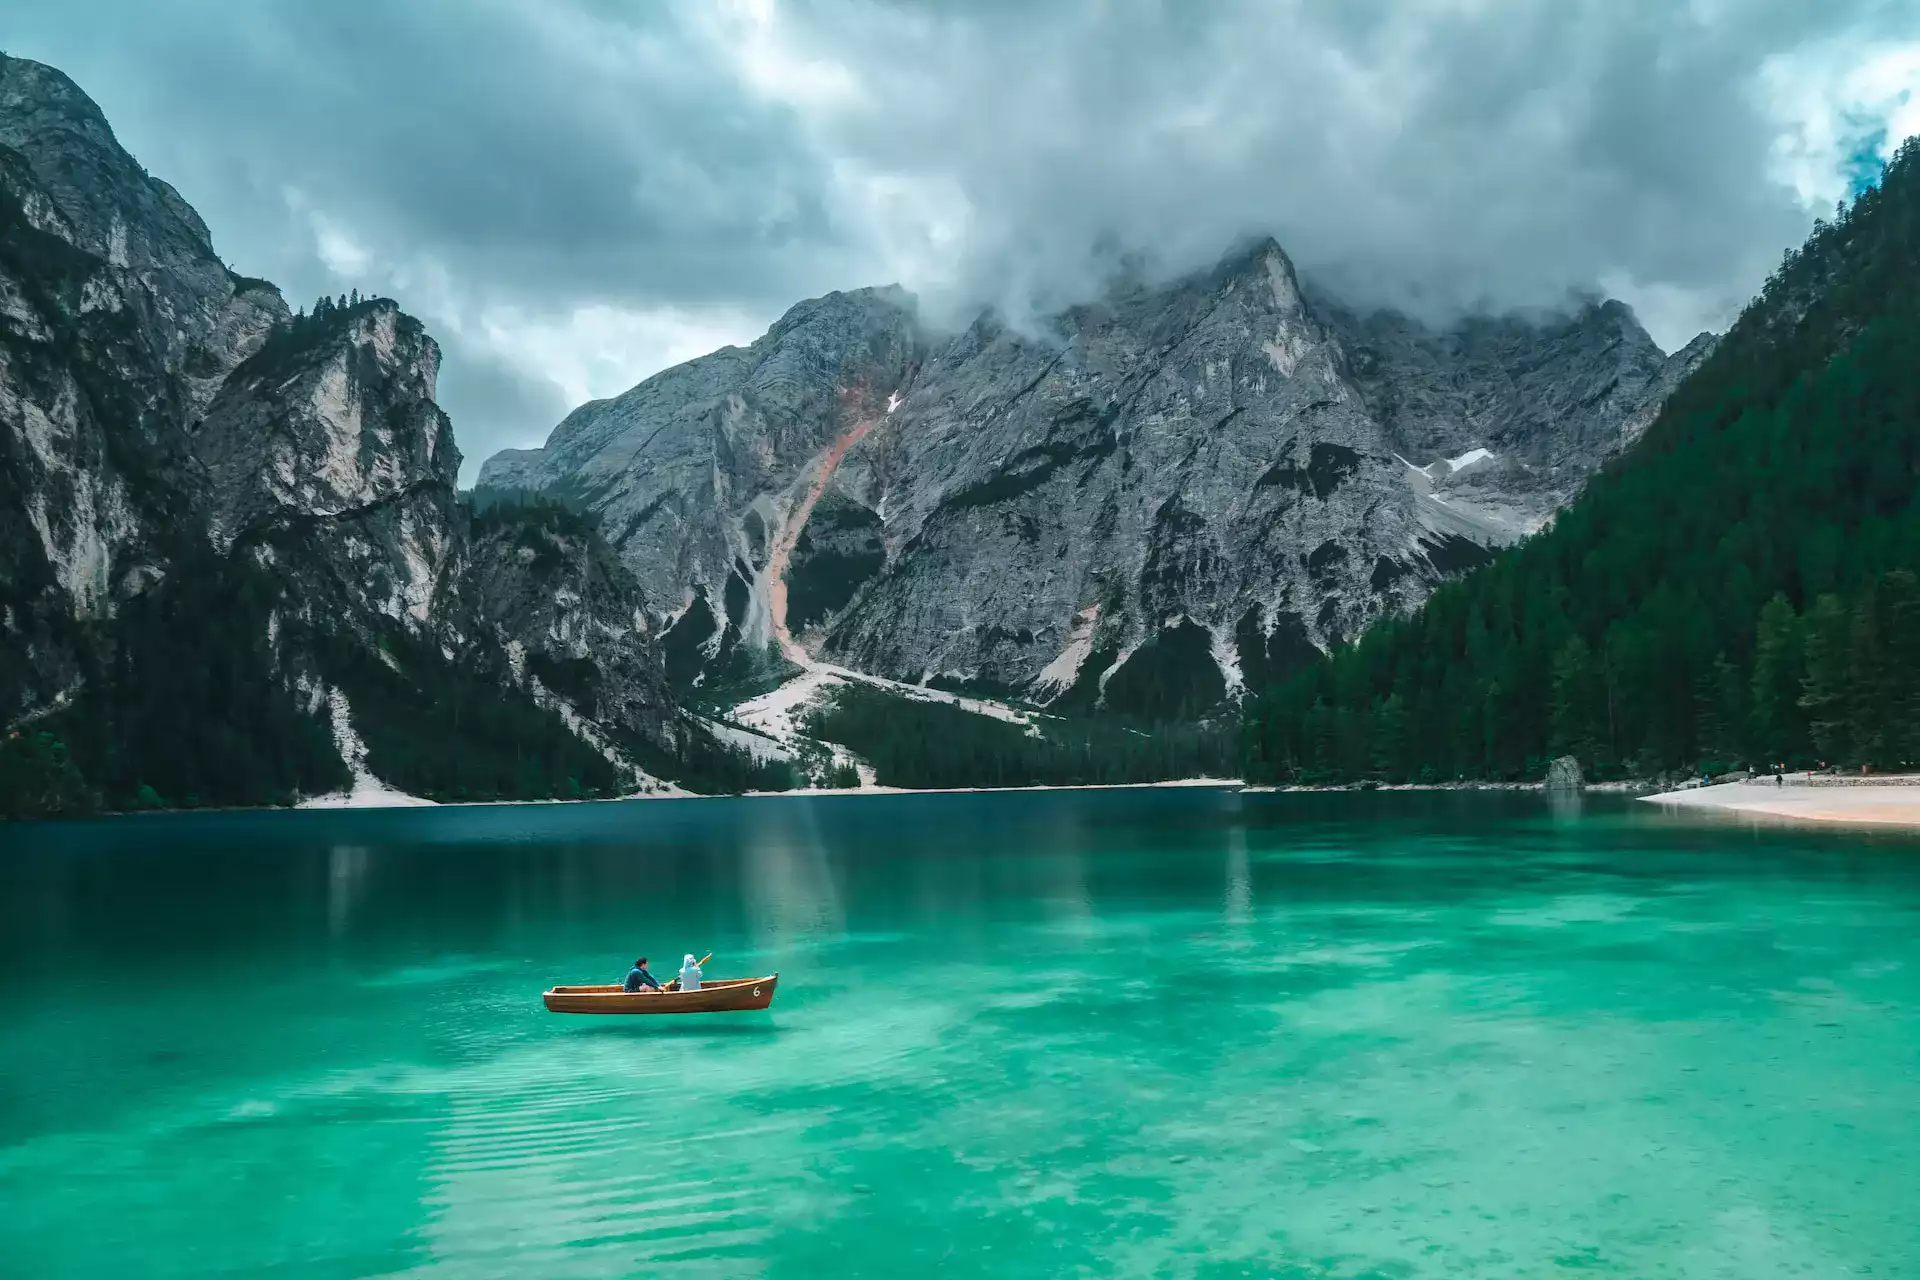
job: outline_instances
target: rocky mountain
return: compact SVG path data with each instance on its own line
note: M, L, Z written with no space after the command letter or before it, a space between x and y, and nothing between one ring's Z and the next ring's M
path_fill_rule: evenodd
M626 792L687 764L696 727L674 709L643 590L588 525L553 506L509 506L476 514L455 490L460 453L434 395L440 351L419 323L386 299L339 299L293 315L273 285L230 272L193 209L122 150L97 107L58 70L0 56L0 727L57 729L86 782L110 802L262 803L335 788L396 786L439 797Z
M694 360L568 415L543 448L492 457L479 477L483 490L541 493L591 511L651 597L664 603L669 676L682 687L818 660L914 684L1012 697L1058 709L1102 707L1154 718L1188 718L1274 680L1382 614L1415 606L1438 582L1541 526L1597 466L1632 440L1712 340L1666 357L1622 303L1598 301L1561 316L1476 318L1439 330L1394 313L1359 313L1303 285L1281 247L1267 240L1227 256L1214 270L1160 286L1129 286L1022 333L986 315L961 334L932 334L917 323L912 299L895 288L838 293L798 305L757 342Z
M435 401L439 348L392 300L343 297L293 311L273 285L228 269L198 214L122 149L97 107L58 70L0 56L0 722L4 795L33 795L36 812L84 804L252 804L394 789L438 799L616 794L665 784L724 790L854 774L867 764L807 738L825 714L871 738L888 699L945 702L920 718L963 756L988 717L999 746L1071 777L1101 754L1100 777L1170 776L1216 759L1211 738L1145 751L1122 729L1081 740L1032 706L1191 722L1276 679L1543 522L1641 429L1709 342L1666 358L1622 305L1596 302L1563 316L1476 318L1445 328L1350 308L1302 283L1277 243L1256 243L1181 281L1130 285L1025 330L984 315L961 334L930 332L900 289L866 289L799 303L754 345L714 352L570 414L544 447L489 459L475 496L460 495L453 427ZM750 700L758 710L723 724L716 712Z
M1552 760L1575 757L1587 778L1681 779L1829 765L1883 772L1911 769L1920 756L1920 380L1920 138L1909 138L1873 183L1788 253L1701 366L1672 395L1639 445L1595 476L1537 539L1501 555L1499 563L1246 707L1241 743L1243 776L1265 781L1540 779Z

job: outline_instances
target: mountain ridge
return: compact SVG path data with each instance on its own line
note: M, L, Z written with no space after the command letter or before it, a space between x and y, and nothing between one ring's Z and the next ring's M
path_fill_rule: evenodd
M439 799L619 794L742 769L671 701L639 587L590 531L540 507L475 514L455 488L460 452L436 397L440 349L391 299L326 299L295 315L270 283L236 275L218 257L199 215L123 150L96 105L57 69L0 55L0 727L58 738L68 755L41 807L288 803L371 776Z
M1631 451L1611 461L1545 533L1432 596L1421 612L1386 623L1247 708L1248 776L1269 781L1538 776L1550 755L1571 754L1603 776L1720 772L1731 767L1842 764L1884 771L1920 761L1920 458L1920 401L1911 371L1920 359L1920 139L1909 139L1872 186L1790 252L1698 370L1677 389Z
M274 285L229 269L196 211L122 149L100 110L58 70L0 55L0 724L9 734L0 798L21 793L32 811L273 803L399 791L441 800L619 795L643 790L777 788L867 770L831 733L857 734L901 777L931 777L1012 731L1050 776L1140 780L1218 764L1224 712L1543 520L1683 376L1622 308L1594 305L1554 326L1496 319L1457 333L1351 314L1303 283L1271 237L1177 282L1131 282L1026 332L989 313L958 334L929 332L897 285L836 292L797 303L756 342L711 353L571 412L543 448L490 458L474 495L460 494L455 429L437 403L438 345L393 299L340 296L294 312ZM874 738L900 699L950 746L945 764ZM799 672L820 702L767 692ZM770 731L730 709L765 702Z
M1552 323L1478 316L1444 332L1383 311L1360 316L1301 284L1281 247L1268 236L1238 247L1213 268L1164 285L1135 284L1042 321L1043 337L1013 330L988 312L959 334L929 333L898 288L842 292L797 304L753 344L698 358L570 412L541 449L504 451L483 464L477 488L547 492L600 514L611 541L659 599L679 599L662 624L692 627L725 672L750 662L771 627L768 531L783 526L837 439L868 420L830 475L827 528L800 530L777 579L813 602L804 643L812 655L888 678L1045 702L1064 695L1095 651L1105 655L1094 702L1115 670L1170 629L1197 626L1215 668L1215 705L1245 686L1244 665L1287 664L1417 600L1448 574L1540 525L1603 459L1618 452L1712 343L1704 337L1669 359L1620 303L1594 303ZM1410 462L1476 450L1482 454L1458 475ZM798 371L772 384L746 371L774 358Z

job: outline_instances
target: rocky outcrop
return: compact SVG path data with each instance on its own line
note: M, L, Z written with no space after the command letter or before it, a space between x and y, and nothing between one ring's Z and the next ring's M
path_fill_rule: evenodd
M228 377L203 417L189 427L190 447L200 466L212 539L223 551L249 530L267 522L300 519L337 519L398 501L424 488L453 493L459 459L449 422L435 401L439 349L417 321L383 298L304 317L273 332L269 341Z
M637 750L672 739L674 719L663 666L639 583L599 535L594 523L556 504L503 504L476 514L464 552L458 595L465 630L487 632L508 651L517 678L542 701L565 706L568 716L601 726L612 742Z
M287 310L272 286L233 277L212 251L203 225L171 188L149 177L118 144L95 106L63 74L36 63L0 56L0 723L18 723L59 708L79 685L84 645L80 624L112 618L123 601L163 578L190 512L169 474L184 424L193 419L228 373L258 346Z
M1624 422L1607 449L1607 456L1617 455L1637 442L1652 424L1667 399L1693 371L1700 367L1718 344L1719 334L1701 333L1666 361L1647 393L1644 404Z
M1578 761L1570 755L1563 755L1554 759L1549 765L1544 782L1545 789L1551 791L1578 792L1584 788L1584 779Z
M476 513L455 489L460 460L451 425L434 400L440 350L419 323L387 299L324 307L281 328L233 374L190 435L210 541L223 554L251 557L278 581L288 626L277 637L281 665L314 689L335 684L355 667L342 641L427 686L444 682L442 666L469 679L476 673L559 720L567 732L604 758L627 789L651 783L641 759L657 760L684 732L665 687L661 661L639 586L586 519L554 503L499 503Z
M31 176L32 191L23 200L27 221L90 259L78 301L83 312L132 313L138 341L163 368L181 379L181 418L193 418L232 368L261 342L268 328L288 312L270 283L234 276L215 254L206 224L169 184L148 174L118 143L100 109L64 74L40 63L0 55L0 142ZM163 412L146 420L156 427L170 416Z
M1621 303L1594 303L1562 317L1471 319L1441 332L1394 313L1358 314L1302 286L1281 247L1268 240L1228 256L1215 270L1161 287L1131 287L1023 333L986 316L957 336L924 333L898 290L838 294L799 306L751 348L715 353L570 414L542 450L511 451L487 462L481 486L556 494L601 513L611 542L659 600L684 602L667 618L670 672L680 631L679 680L697 682L775 633L797 635L808 653L875 674L1071 706L1104 706L1150 716L1191 715L1278 678L1380 615L1416 605L1442 578L1488 559L1490 548L1536 530L1649 415L1701 351L1666 358Z
M488 460L480 478L481 490L539 492L591 510L651 600L661 601L671 672L682 685L704 682L717 674L749 675L778 661L767 568L777 552L798 550L779 539L838 440L882 418L921 355L910 298L898 289L867 289L801 303L750 348L727 348L666 371L614 399L585 404L562 421L543 450L512 450Z
M1618 302L1589 302L1568 316L1472 318L1439 332L1390 311L1358 316L1329 298L1316 303L1339 334L1353 380L1398 455L1410 461L1409 482L1506 537L1533 532L1572 497L1597 466L1638 439L1673 389L1711 350L1713 337L1703 334L1671 358L1660 351L1627 307Z
M193 651L198 642L152 631L194 627L219 640L223 705L194 710L221 723L201 734L244 758L250 732L279 735L257 753L276 757L286 743L345 715L344 684L380 690L382 705L353 710L357 760L398 762L439 785L508 795L584 772L636 786L646 780L634 757L684 745L685 724L673 722L656 640L637 583L578 517L538 510L475 517L455 488L460 459L450 423L435 401L439 349L420 324L388 299L323 301L313 314L292 315L271 284L233 275L215 254L205 225L172 188L148 175L118 144L96 106L57 70L0 56L0 726L63 717L65 731L96 746L83 766L125 768L129 787L144 767L130 742L149 699L128 655ZM336 759L233 790L240 801L341 773ZM496 757L462 773L459 744L479 732L472 755ZM205 600L239 605L232 618L196 616ZM490 719L478 728L447 701L479 705Z

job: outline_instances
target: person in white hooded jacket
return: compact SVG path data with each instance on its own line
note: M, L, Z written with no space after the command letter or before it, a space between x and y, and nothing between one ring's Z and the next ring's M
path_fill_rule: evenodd
M702 972L694 957L689 953L684 956L683 965L678 976L678 989L682 991L694 991L700 988Z

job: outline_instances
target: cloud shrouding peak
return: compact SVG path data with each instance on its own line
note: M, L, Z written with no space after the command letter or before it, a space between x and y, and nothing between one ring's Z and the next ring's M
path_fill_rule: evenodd
M613 393L667 363L724 341L748 341L793 301L831 289L899 280L947 320L993 304L1015 314L1049 310L1095 291L1123 252L1167 273L1204 265L1247 234L1273 234L1303 268L1360 297L1428 310L1548 305L1596 288L1626 298L1668 347L1727 317L1868 163L1920 124L1920 4L1913 0L1694 0L1661 5L1602 0L1077 0L859 0L661 5L594 0L333 0L329 2L47 0L10 22L9 51L58 64L99 100L130 149L198 206L236 267L282 281L293 299L356 287L393 294L425 318L448 350L442 389L471 463L501 445L536 443L575 399Z

